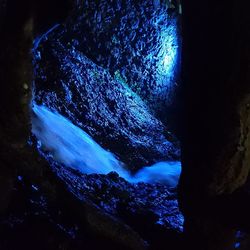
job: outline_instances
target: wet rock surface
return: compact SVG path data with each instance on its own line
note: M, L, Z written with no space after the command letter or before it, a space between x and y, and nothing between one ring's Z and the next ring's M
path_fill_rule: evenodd
M180 43L178 33L178 14L176 9L175 0L170 4L166 1L160 1L142 0L136 1L130 0L108 1L103 0L101 1L81 1L78 10L69 19L65 25L61 39L65 44L74 45L76 49L82 52L95 63L103 68L108 69L113 77L120 79L130 86L132 90L138 94L154 110L165 109L172 101L178 79L179 61L179 49Z
M151 184L145 183L131 184L119 176L116 172L112 172L107 175L92 174L87 176L69 168L65 168L54 164L55 170L60 179L62 179L67 185L71 192L75 194L80 200L90 200L93 202L106 212L123 220L127 224L133 227L139 227L142 232L147 230L141 224L143 217L147 218L142 222L150 228L160 228L164 230L172 230L180 233L183 229L183 217L179 211L176 190L171 190L162 184Z
M159 55L164 43L161 39L176 37L174 11L171 17L166 8L153 5L151 1L142 2L140 6L131 1L125 2L110 3L103 1L98 4L86 1L73 14L64 24L55 26L41 37L35 40L33 52L35 73L34 86L34 101L60 113L86 132L105 148L116 154L132 172L144 166L161 161L179 160L180 154L178 141L171 133L167 125L156 118L156 105L160 107L162 98L171 101L168 97L172 95L170 86L175 76L174 70L163 73L163 77L157 70L161 65L164 55ZM161 249L159 245L159 238L171 246L171 242L179 238L182 231L183 217L179 210L178 206L176 190L169 188L163 184L148 184L144 183L132 184L121 178L114 172L107 175L94 174L86 175L55 162L49 152L44 152L40 152L49 162L52 169L72 194L84 203L89 202L98 208L101 212L119 220L122 224L130 227L134 230L153 248ZM177 40L173 40L170 46L177 50ZM137 24L132 25L131 22L137 22L136 16L140 17ZM101 19L104 14L110 21ZM157 95L153 104L151 98ZM145 54L155 58L146 57ZM172 53L165 48L168 53ZM132 33L135 37L131 38Z
M0 237L0 245L4 250L11 243L10 238L16 239L12 242L13 250L18 245L31 249L40 241L38 249L60 249L61 245L69 249L80 249L84 244L86 249L98 249L105 244L112 249L144 249L150 247L150 249L164 249L164 244L173 245L174 249L178 249L178 242L181 238L183 218L179 210L176 198L176 190L170 190L160 184L147 184L143 183L131 184L126 181L113 172L107 175L85 175L71 169L58 165L51 159L52 170L57 177L46 174L47 180L35 180L31 182L28 177L17 176L13 183L11 199L9 205L8 212L0 216L0 229L4 237Z
M114 79L108 71L94 63L72 45L64 42L63 39L66 35L64 31L64 26L60 26L55 28L52 32L40 40L38 47L34 49L35 57L35 101L57 111L66 117L93 137L101 145L117 155L132 170L160 161L173 160L178 160L180 156L180 152L178 142L163 123L152 115L152 113L147 106L137 94L131 90L127 84L120 80Z

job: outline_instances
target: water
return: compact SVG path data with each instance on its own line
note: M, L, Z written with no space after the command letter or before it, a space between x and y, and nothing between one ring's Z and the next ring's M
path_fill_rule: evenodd
M80 172L88 174L96 173L103 174L107 174L112 171L116 171L119 175L131 183L142 182L152 183L157 182L164 183L171 187L175 187L178 183L179 177L181 170L181 165L179 161L173 162L159 162L151 166L144 167L133 176L124 168L124 164L118 160L116 156L103 148L97 143L85 132L70 121L58 113L50 111L47 107L33 104L32 123L32 132L36 137L41 146L42 150L49 151L53 156L54 160L68 167L79 170Z
M181 163L178 161L175 161L171 162L159 162L151 166L145 167L138 171L134 177L129 181L133 182L137 182L156 183L154 182L164 183L171 187L176 187L178 183L181 170Z

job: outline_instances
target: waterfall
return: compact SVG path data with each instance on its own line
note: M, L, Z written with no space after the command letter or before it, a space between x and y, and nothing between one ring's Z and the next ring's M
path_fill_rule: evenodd
M131 175L128 170L124 169L124 164L113 154L103 148L96 142L85 132L63 116L56 112L53 112L46 107L32 103L32 132L35 136L40 144L42 150L49 151L53 155L54 160L64 165L64 166L76 169L83 173L88 174L96 173L101 174L107 174L112 171L116 171L123 178L132 183L143 182L152 183L157 182L164 183L171 187L175 187L178 183L179 176L181 171L181 165L179 161L171 162L159 162L151 166L147 166L140 169L135 175Z

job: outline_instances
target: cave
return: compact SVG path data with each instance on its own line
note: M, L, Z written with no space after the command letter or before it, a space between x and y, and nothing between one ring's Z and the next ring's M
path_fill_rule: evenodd
M203 250L250 249L249 235L250 187L249 183L250 157L249 113L250 103L250 21L246 6L234 0L217 2L205 1L201 4L196 0L185 1L173 0L116 0L112 1L78 0L25 1L3 0L0 4L0 32L1 36L0 69L1 88L0 97L1 123L0 222L0 249L70 249L148 249L152 250L189 248Z

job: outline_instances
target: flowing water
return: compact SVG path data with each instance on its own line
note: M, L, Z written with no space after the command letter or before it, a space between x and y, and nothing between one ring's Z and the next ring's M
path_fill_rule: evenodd
M178 183L179 176L181 171L181 165L179 161L163 162L159 162L151 166L142 167L135 175L131 175L122 162L113 154L103 148L96 142L85 132L63 116L56 112L53 112L46 107L37 105L33 102L32 125L32 132L36 137L41 145L42 150L50 152L56 161L68 167L79 170L80 172L88 174L96 173L101 174L107 174L113 171L117 172L122 177L131 183L142 182L152 183L157 182L164 183L171 187L175 187Z

